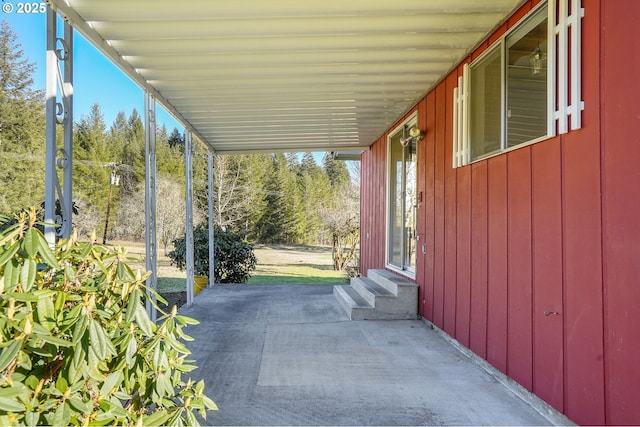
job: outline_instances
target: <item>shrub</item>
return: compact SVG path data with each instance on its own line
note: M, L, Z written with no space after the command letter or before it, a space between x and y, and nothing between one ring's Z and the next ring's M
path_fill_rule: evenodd
M196 368L185 359L190 352L181 341L192 339L182 330L186 325L197 324L195 320L177 315L176 307L161 317L157 326L150 320L144 305L144 292L153 292L143 285L148 274L134 273L125 261L126 254L123 249L114 250L92 243L79 243L74 236L50 249L42 234L36 227L36 212L32 210L19 216L17 223L0 233L0 425L190 425L199 425L194 410L205 418L207 409L216 409L215 405L204 393L204 382L184 381L183 375Z
M254 270L256 265L256 260L253 250L253 246L242 239L238 234L215 227L214 231L215 243L214 283L246 283L251 276L250 272ZM209 276L209 238L208 229L201 224L194 228L194 275ZM168 253L168 257L172 259L172 263L182 270L186 269L186 238L182 237L174 240L174 250Z

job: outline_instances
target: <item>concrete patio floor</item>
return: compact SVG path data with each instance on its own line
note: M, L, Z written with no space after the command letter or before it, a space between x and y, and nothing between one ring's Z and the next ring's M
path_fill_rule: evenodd
M443 425L550 425L549 421L421 321L350 321L342 312L332 294L332 285L220 285L201 291L192 307L182 307L179 313L198 319L202 324L188 327L187 332L196 339L189 344L198 367L192 376L205 379L207 394L219 405L219 411L210 412L204 424L211 425Z

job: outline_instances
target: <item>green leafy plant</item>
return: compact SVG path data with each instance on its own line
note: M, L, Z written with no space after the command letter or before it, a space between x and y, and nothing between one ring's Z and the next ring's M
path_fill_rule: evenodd
M186 325L198 323L193 319L178 315L175 307L168 313L163 312L158 324L151 321L145 308L145 294L152 291L144 286L144 281L149 275L133 271L127 263L124 249L112 249L93 243L79 243L74 236L50 249L37 225L36 211L22 213L15 224L0 233L0 425L200 425L195 413L206 419L206 411L216 409L215 403L204 394L204 382L185 381L182 376L196 368L186 358L190 352L182 341L192 339L183 330ZM157 300L167 303L156 293Z
M241 238L238 234L215 227L214 231L215 243L215 254L214 283L246 283L251 276L250 272L256 268L256 258L253 252L253 246ZM194 275L209 276L209 238L208 229L201 224L194 228ZM186 237L174 240L174 250L166 254L177 267L184 271L186 267Z

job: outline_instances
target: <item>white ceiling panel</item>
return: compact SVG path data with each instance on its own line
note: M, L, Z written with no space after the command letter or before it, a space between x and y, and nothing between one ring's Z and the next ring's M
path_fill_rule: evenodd
M52 0L52 7L144 89L148 91L206 144L220 153L250 152L364 150L423 96L517 7L523 0L334 0L312 1L289 0L183 0L179 2L163 0Z

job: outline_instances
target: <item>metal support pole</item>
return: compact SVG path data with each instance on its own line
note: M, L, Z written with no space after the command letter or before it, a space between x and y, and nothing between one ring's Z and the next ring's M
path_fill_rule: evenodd
M193 189L192 136L191 131L186 131L185 138L185 158L186 190L186 269L187 277L186 281L187 295L187 305L190 306L194 304L194 244L193 221Z
M107 237L108 231L108 226L110 214L110 210L112 201L113 194L114 178L115 174L116 173L112 172L110 179L108 199L107 200L106 216L105 220L105 224L102 243L106 244Z
M146 161L145 166L145 207L146 241L146 269L151 272L151 276L147 280L147 286L154 290L158 289L157 288L157 177L156 140L156 105L155 98L145 91L145 157ZM155 323L157 316L157 311L152 302L156 300L154 295L151 294L147 296L146 308L151 318Z
M57 38L57 14L48 6L46 22L47 29L46 42L47 49L46 62L46 139L45 172L44 235L50 246L55 245L56 234L66 239L70 237L72 229L73 201L72 192L73 132L73 30L67 21L64 25L64 34L62 38ZM64 148L57 149L56 124L62 124L64 129ZM61 187L58 178L56 167L63 170L63 187ZM58 196L60 213L56 212L56 191ZM61 92L62 102L57 102L58 86ZM64 63L63 72L59 65L60 61ZM61 227L56 233L56 225ZM58 43L62 45L58 50Z
M58 166L63 169L63 193L61 203L63 214L61 234L63 238L68 240L72 233L73 199L72 185L73 177L73 125L74 121L73 112L73 58L74 56L73 29L69 23L65 20L64 27L64 36L66 51L64 62L64 82L63 86L64 118L64 149L62 153L62 157L58 160Z
M46 239L49 245L53 247L55 244L56 235L55 224L55 199L56 167L55 163L56 149L56 99L57 93L56 78L57 74L56 41L56 32L57 34L56 21L57 17L55 12L49 7L47 7L46 26L47 37L46 44L47 48L46 59L46 139L45 172L44 233Z
M214 271L215 273L215 245L214 222L214 197L215 193L214 182L214 170L215 166L214 159L214 154L210 149L208 152L208 210L209 250L209 275L208 286L213 286L215 278Z

